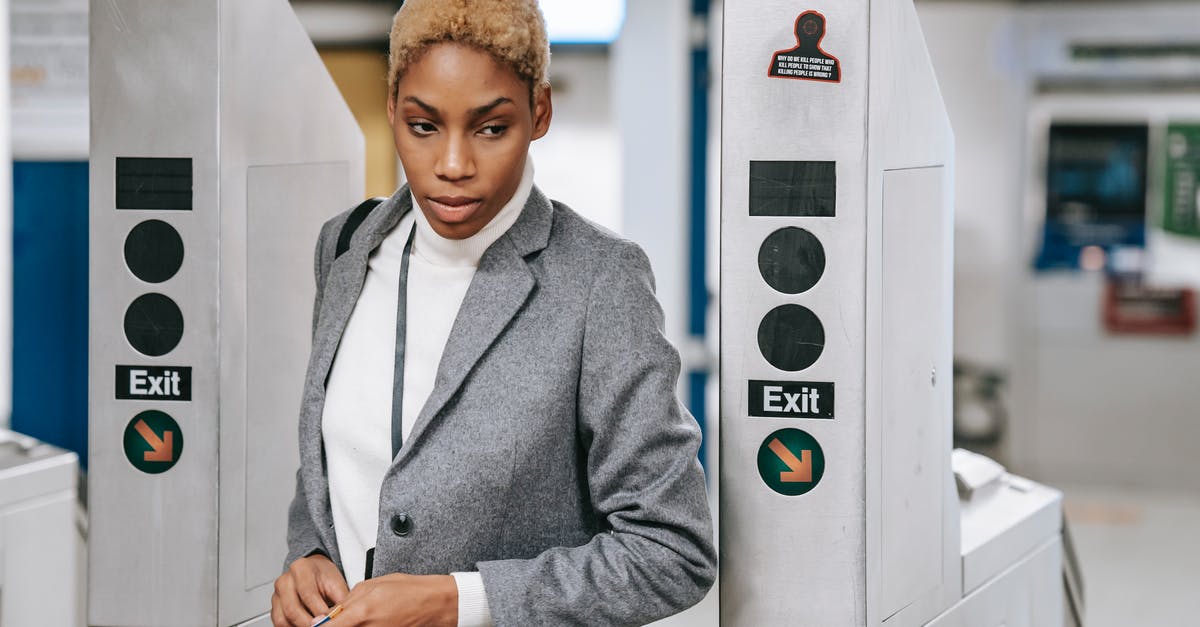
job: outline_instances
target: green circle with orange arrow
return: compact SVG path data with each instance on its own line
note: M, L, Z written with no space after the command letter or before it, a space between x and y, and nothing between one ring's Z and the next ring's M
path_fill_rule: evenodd
M760 475L767 486L778 493L789 496L796 496L804 494L816 487L823 475L825 468L825 459L821 447L814 437L801 429L785 428L771 433L763 442L758 452L757 463Z
M166 413L155 410L147 410L136 415L130 422L124 432L124 451L131 464L140 471L150 474L162 473L173 467L179 459L183 448L183 435L178 423Z

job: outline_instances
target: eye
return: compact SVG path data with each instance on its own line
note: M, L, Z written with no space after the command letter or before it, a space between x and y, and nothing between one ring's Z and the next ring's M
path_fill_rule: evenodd
M426 136L434 134L437 129L435 125L426 121L415 121L408 123L408 126L413 133L418 136Z
M508 129L508 125L498 124L487 124L479 132L485 136L491 136L493 137L502 135Z

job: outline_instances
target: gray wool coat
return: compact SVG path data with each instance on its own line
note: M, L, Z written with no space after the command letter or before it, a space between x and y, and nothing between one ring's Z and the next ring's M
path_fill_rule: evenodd
M535 186L517 222L485 252L456 319L437 372L434 389L382 483L373 573L445 574L456 571L480 570L496 626L567 625L640 625L680 611L700 601L716 577L716 560L703 474L696 457L701 431L674 394L680 366L676 350L666 341L648 259L637 245L599 228L560 203L552 203ZM317 247L313 343L299 423L300 467L288 522L288 563L319 551L341 565L331 514L321 429L325 384L343 331L362 288L369 255L411 207L409 188L405 186L371 212L354 234L349 251L334 259L336 240L349 211L324 224Z

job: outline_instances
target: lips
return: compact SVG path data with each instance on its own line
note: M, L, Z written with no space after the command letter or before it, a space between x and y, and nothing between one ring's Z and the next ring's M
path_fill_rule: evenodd
M443 210L455 212L467 210L476 207L481 203L481 199L461 196L442 196L438 197L429 197L429 200Z

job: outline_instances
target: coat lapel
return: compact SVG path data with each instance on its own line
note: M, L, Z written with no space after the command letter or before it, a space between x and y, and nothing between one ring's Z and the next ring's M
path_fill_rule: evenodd
M314 521L325 545L337 560L337 545L332 533L332 516L329 506L322 433L322 424L327 378L343 332L360 294L367 271L369 255L411 207L409 188L405 185L372 212L355 232L348 250L333 261L325 276L322 303L313 340L313 358L307 378L301 422L301 457L306 460L301 469L307 469L307 484L314 492L308 495Z
M325 285L312 346L313 356L305 387L305 398L300 420L300 454L302 459L310 460L301 465L301 471L307 470L306 483L313 492L308 496L314 523L325 545L337 560L337 544L332 534L332 514L329 509L329 484L325 474L324 439L322 435L322 416L325 406L325 384L344 331L359 297L367 272L367 259L413 205L407 184L375 208L354 234L349 249L333 261L325 275Z
M315 375L323 389L344 330L361 292L368 267L369 256L411 208L411 197L408 186L404 185L394 195L372 211L352 237L350 248L333 262L326 277L322 305L315 337L317 354Z
M428 426L460 388L474 367L522 308L536 287L537 282L524 257L546 248L552 224L552 204L535 186L521 215L509 230L487 249L472 280L454 323L440 362L434 387L396 461L402 460L413 449Z

